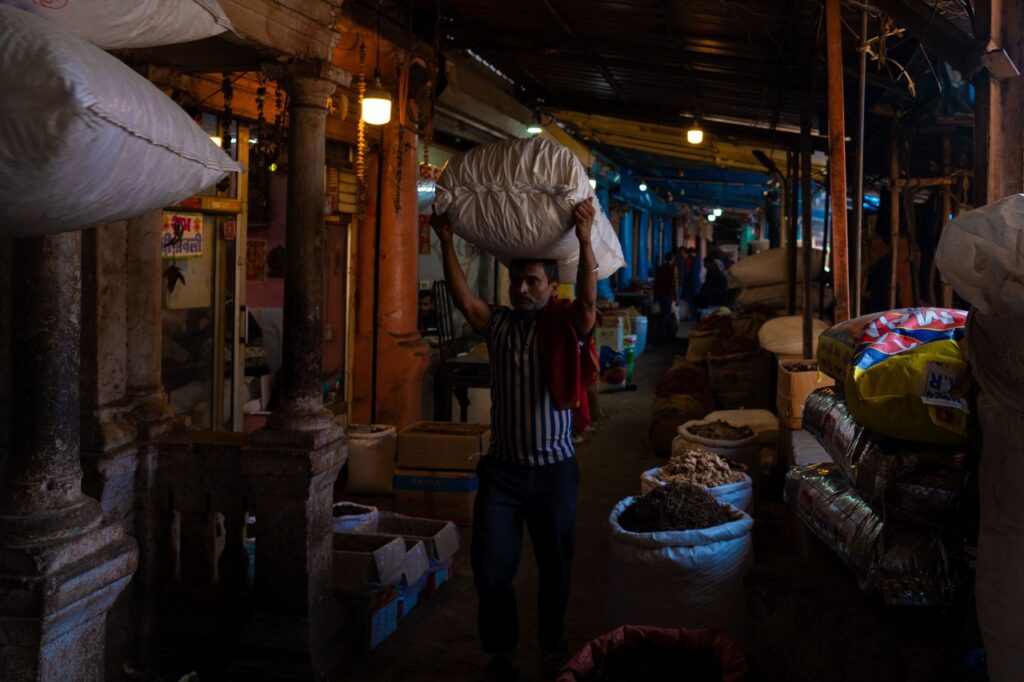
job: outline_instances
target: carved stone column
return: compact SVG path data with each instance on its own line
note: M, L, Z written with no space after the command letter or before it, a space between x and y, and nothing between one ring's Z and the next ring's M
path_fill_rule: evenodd
M288 188L283 358L278 377L281 405L268 421L268 427L253 434L251 446L242 455L242 469L247 499L257 521L254 617L241 639L239 657L232 666L232 675L238 679L269 678L305 680L338 679L346 647L342 637L342 614L331 593L332 551L331 528L332 486L348 453L344 430L334 424L330 412L323 407L321 388L324 217L323 213L326 101L338 84L347 85L351 76L325 63L310 62L293 65L268 65L264 70L289 92Z
M81 233L68 233L17 240L13 248L13 318L10 392L13 397L8 455L0 479L0 644L0 680L104 680L105 614L135 570L137 554L134 540L123 535L120 524L104 521L99 504L82 493L79 457L79 377L81 281L80 277Z

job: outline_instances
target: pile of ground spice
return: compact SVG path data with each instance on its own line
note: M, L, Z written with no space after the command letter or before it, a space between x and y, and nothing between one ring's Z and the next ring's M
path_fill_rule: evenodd
M631 532L649 532L693 530L717 526L731 521L732 517L728 508L720 504L702 487L687 483L669 483L637 498L620 514L619 523L624 529Z
M721 680L721 673L712 649L685 650L680 648L666 648L652 642L625 643L607 655L598 663L589 679L594 682L677 682L683 680L687 682L715 682Z
M724 421L720 421L706 422L692 425L688 427L688 431L692 434L699 437L711 440L721 440L732 441L743 440L751 437L755 434L751 427L747 426L734 426Z

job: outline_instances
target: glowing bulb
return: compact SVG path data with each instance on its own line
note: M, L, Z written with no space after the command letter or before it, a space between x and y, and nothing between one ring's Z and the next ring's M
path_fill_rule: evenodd
M373 125L385 125L391 120L391 110L392 102L390 93L385 89L378 75L373 85L367 89L363 99L361 117L365 123Z
M713 213L707 216L708 223L709 222L715 222L716 218L715 214Z
M721 208L716 208L714 209L713 210L713 215L717 217L721 216L723 212Z
M642 181L639 185L639 190L642 192L646 192L648 188L646 183Z
M213 143L219 147L221 147L223 141L221 136L211 135L210 138Z
M591 185L592 189L596 189L597 185L597 180L593 178L591 178L590 180L589 178L590 187Z
M527 127L527 133L533 135L537 135L544 131L540 124L535 122L531 124Z
M269 166L269 170L272 172L276 172L278 168L278 164L276 162L272 162Z
M694 127L688 130L686 135L688 143L695 145L702 143L704 134L702 129L700 129L698 125L694 124Z

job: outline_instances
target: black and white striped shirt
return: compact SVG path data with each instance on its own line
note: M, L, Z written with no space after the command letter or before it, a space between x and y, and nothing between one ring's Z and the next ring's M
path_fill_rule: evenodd
M541 466L562 461L574 456L572 437L572 409L554 410L542 373L537 340L537 322L515 312L507 307L493 307L491 320L482 333L488 342L491 372L491 419L492 439L490 455L500 460L531 466Z

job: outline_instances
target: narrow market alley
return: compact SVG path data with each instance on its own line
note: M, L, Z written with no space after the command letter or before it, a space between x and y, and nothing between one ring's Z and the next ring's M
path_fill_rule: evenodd
M566 621L569 649L574 650L606 631L606 580L608 561L608 515L613 506L626 496L638 494L640 473L664 462L651 451L647 435L655 386L676 355L685 349L680 342L653 346L637 359L635 381L638 390L600 394L601 406L607 416L577 449L581 478L572 590ZM455 561L455 579L441 590L428 607L413 611L395 634L364 659L355 664L350 672L352 681L398 680L433 682L476 679L488 658L479 648L476 626L476 599L469 557L470 528L461 528L461 546ZM517 598L520 611L520 654L523 662L524 680L540 679L534 673L540 653L534 633L537 621L537 570L528 541L524 543L525 550L516 581Z

